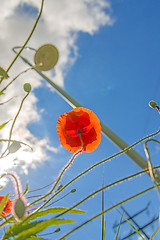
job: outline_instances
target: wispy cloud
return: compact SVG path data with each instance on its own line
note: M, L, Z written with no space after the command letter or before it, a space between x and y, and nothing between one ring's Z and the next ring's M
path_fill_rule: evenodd
M111 16L111 4L106 0L63 0L59 1L55 0L47 0L44 4L43 14L30 42L29 45L37 49L39 47L43 44L49 43L53 44L58 48L60 56L58 63L54 69L54 73L51 71L47 73L57 83L62 86L64 86L64 78L68 71L73 65L78 55L78 51L77 40L79 32L84 32L93 35L102 26L111 25L113 24L113 20ZM34 24L38 10L40 7L40 1L30 0L5 0L7 1L2 1L1 6L0 23L0 53L1 51L0 65L7 68L15 55L11 50L13 46L21 45L24 43ZM25 147L21 148L18 152L7 157L7 160L1 160L1 171L12 169L15 164L15 160L19 159L19 166L22 162L22 169L27 173L28 167L35 167L37 162L44 161L47 157L47 150L55 153L59 150L50 146L49 139L39 139L30 132L27 127L31 122L35 122L40 120L40 109L39 112L36 105L37 101L36 97L32 92L25 102L19 117L15 125L12 138L18 140L23 141L32 146L35 151L31 152ZM4 105L0 106L0 124L11 119L13 120L21 101L25 94L23 90L23 84L29 81L34 89L41 86L41 79L34 71L30 71L17 79L7 90L5 95L0 97L0 103L12 97L17 95L12 101ZM1 84L0 89L11 79L27 67L19 58L9 72L10 79L5 81ZM8 138L12 120L0 133L0 138ZM33 59L33 53L28 53L25 53L29 59ZM3 149L0 145L1 153Z

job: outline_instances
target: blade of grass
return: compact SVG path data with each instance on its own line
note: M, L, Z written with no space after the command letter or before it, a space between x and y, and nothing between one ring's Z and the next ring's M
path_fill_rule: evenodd
M150 137L152 137L160 132L160 130L157 131L157 132L146 137L145 137L137 142L128 147L120 152L117 153L111 156L106 159L99 162L93 165L89 168L77 176L73 179L67 184L63 187L62 187L61 191L65 188L70 184L76 180L80 177L94 168L105 162L106 162L120 155L121 154L128 152L132 148L141 142L149 138ZM41 198L36 200L29 205L32 205L38 202L39 201L43 200L44 198L48 196L53 192L54 188L54 185L53 188L49 191L50 192ZM56 193L49 199L48 199L40 209L44 207L44 206L48 204L48 202L52 200L60 191L56 191L58 192ZM155 174L158 181L159 176L160 175L156 174L160 172L155 168ZM145 172L149 172L147 171L145 171L149 168L147 168L143 171Z
M57 195L64 189L67 187L73 182L83 175L91 169L90 167L89 169L88 169L80 174L75 178L73 179L64 186L45 202L38 210L38 211L44 207L46 205ZM119 180L104 187L104 190L105 189L110 188L112 186L117 185L117 184L133 178L144 173L148 171L148 169L145 170L140 172L129 176ZM100 189L94 192L94 194L92 194L86 197L86 200L93 196L93 195L97 194L103 190L103 188L101 189ZM36 203L38 201L35 201L33 202L28 206L30 206ZM154 167L154 169L156 169L160 167L159 165L158 167ZM29 215L28 218L30 217ZM35 214L34 212L33 214Z
M49 78L39 70L36 68L37 69L33 69L50 84L55 90L70 106L74 108L77 107L81 107L82 105L80 104L66 92L61 88L57 85ZM128 148L129 145L125 142L117 135L104 124L101 122L102 131L105 136L106 136L115 144L121 149L123 150L127 148ZM146 169L148 166L147 161L138 153L135 150L131 149L128 151L124 152L137 164L143 169ZM22 60L30 66L32 66L32 64L25 58L21 56L20 56ZM157 182L160 182L160 172L158 171L156 172L157 178Z
M134 217L133 219L130 215L126 210L126 208L125 210L123 206L121 206L121 207L125 214L126 212L127 215L138 228L139 229L141 230L141 231L148 240L149 238L149 236L144 232L143 228L141 229L141 228L134 219ZM128 220L128 219L127 218L127 220Z
M123 215L124 214L122 214L118 228L116 235L116 239L114 240L118 240L119 233L121 224L122 223Z
M105 214L102 214L101 223L101 240L105 240L105 229L106 223ZM102 191L102 212L104 212L104 201L105 203L104 189ZM102 189L104 186L104 164L103 166L103 172L102 185Z
M123 217L125 220L135 231L143 240L145 240L145 239L140 233L134 226L124 215L124 208L122 208L123 211ZM120 214L122 215L122 213L117 209L116 209L119 213ZM148 237L147 235L147 239L150 239ZM133 219L132 218L132 220L133 220ZM135 223L135 222L134 221L134 223ZM143 231L143 233L144 233L144 232Z
M68 236L85 225L90 222L99 217L103 214L108 212L121 205L137 197L138 197L143 194L147 192L156 188L156 186L152 186L154 187L147 188L146 190L139 192L139 193L132 196L120 202L105 210L105 211L98 214L94 216L88 220L86 221L82 224L78 226L66 234L61 238L57 239L60 240L64 239L63 238ZM87 199L83 199L83 200L76 204L72 207L69 209L71 209L76 207L85 201ZM62 214L58 214L60 215L54 216L57 218L63 215L65 213L67 212L65 212Z

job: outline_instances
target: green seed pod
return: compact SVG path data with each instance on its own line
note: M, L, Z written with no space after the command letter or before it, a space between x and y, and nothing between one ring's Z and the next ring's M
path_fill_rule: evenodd
M151 108L156 108L157 107L157 103L153 101L151 101L150 100L149 105Z
M19 199L16 199L14 206L14 213L15 217L19 220L20 219L25 215L26 207L24 201L23 202L22 198L17 198Z
M62 187L63 189L63 185L59 185L61 186L58 186L57 191L59 191Z
M23 87L26 93L27 91L29 93L31 90L31 85L29 83L25 83L23 86Z
M72 193L76 192L76 189L72 189L71 192Z
M53 68L57 63L59 56L59 55L58 51L56 47L50 44L47 44L42 46L36 51L34 59L34 61L37 66L37 68L41 71L47 71Z

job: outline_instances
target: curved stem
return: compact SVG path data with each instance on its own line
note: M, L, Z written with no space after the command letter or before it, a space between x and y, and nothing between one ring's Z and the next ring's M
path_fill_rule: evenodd
M144 149L146 156L148 160L148 165L149 173L151 178L155 184L156 187L160 197L160 191L157 181L155 177L155 174L153 170L153 165L151 159L149 149L147 145L149 143L147 142L154 141L160 144L160 142L154 139L149 139L145 142L144 147Z
M62 191L71 184L79 178L81 177L94 168L114 158L126 152L127 151L128 151L135 146L141 142L153 136L154 136L160 132L160 130L157 131L157 132L148 136L143 138L137 142L133 144L125 149L111 156L106 159L99 162L93 165L86 170L81 173L74 178L64 186L58 191L49 199L40 207L42 208L51 200L59 193ZM41 199L42 198L38 199L31 203L30 206L36 203L37 202L43 200ZM157 170L154 171L157 172ZM49 195L48 193L47 197ZM147 172L146 170L145 172Z
M62 236L64 237L62 237L57 240L62 240L64 239L72 233L74 232L88 223L92 221L105 213L109 212L109 211L114 209L115 208L116 208L121 205L124 204L124 203L129 201L147 192L154 189L157 186L152 186L154 187L151 187L143 191L139 192L139 193L132 196L116 204L109 208L94 216L82 224L75 228L66 234ZM58 214L60 215L55 216L56 218L60 216L61 215L63 214ZM74 208L78 205L77 204L73 206Z
M2 174L0 177L0 179L3 177L7 176L11 176L14 180L16 184L17 191L19 199L21 196L21 192L18 181L15 175L11 173L4 173L6 174Z
M56 181L49 194L54 191L55 188L61 179L65 171L72 165L75 158L83 151L83 147L74 154L73 155L72 157L66 165L62 170L56 180ZM48 197L48 194L47 195Z
M83 145L84 147L83 141L81 137L81 136L80 132L79 135L81 142L81 149L79 150L74 154L73 155L72 157L66 165L62 170L56 180L55 183L49 192L39 199L35 201L34 201L33 205L34 204L37 202L41 201L42 200L51 194L54 190L61 179L65 171L72 165L74 160L77 156L83 152ZM29 205L30 207L32 204Z
M44 2L44 0L41 1L41 6L38 16L34 25L31 32L28 37L24 44L18 53L9 66L6 72L8 72L14 63L21 53L27 44L31 37L37 25L39 20L42 13L43 6Z
M102 191L107 189L113 186L125 181L133 178L147 172L149 170L147 169L145 170L135 174L133 174L129 176L122 179L118 180L115 182L101 188L89 195L85 198L83 199L75 205L68 209L62 213L56 216L57 217L59 217L66 213L72 209L83 203L85 201ZM62 190L56 192L55 195L54 195L43 204L42 206L32 213L22 221L22 225L25 221L28 221L30 217L32 217L33 214L37 212L45 206L59 193L65 188L67 187L65 186L69 184L66 184L62 189ZM160 166L158 166L156 167L153 168L156 169L160 168ZM31 206L30 204L29 206Z
M0 92L2 92L2 93L15 81L18 77L24 73L25 73L30 70L35 68L37 66L35 65L26 69L20 73L9 82Z
M15 142L15 141L19 143L20 144L24 145L28 147L33 151L33 148L27 144L23 142L15 140L11 140L10 138L10 140L6 139L0 139L0 142Z
M77 107L82 107L82 105L80 104L66 92L60 87L56 84L49 78L46 75L36 68L37 69L33 69L50 84L57 92L70 106L74 108ZM102 133L107 137L116 145L122 150L126 149L126 148L130 146L125 142L117 135L110 129L104 124L101 121ZM143 169L146 169L148 166L146 159L143 158L139 153L132 149L129 150L131 151L125 151L126 154L137 164ZM32 66L32 64L25 58L21 56L20 57L24 62L30 66ZM160 182L160 174L157 170L156 175L157 181Z
M8 149L10 142L13 129L14 125L19 114L22 108L22 106L24 102L24 101L27 97L29 94L29 92L27 92L27 93L23 99L22 100L18 111L14 119L10 130L8 144L6 149L2 154L0 158L2 158L4 156Z

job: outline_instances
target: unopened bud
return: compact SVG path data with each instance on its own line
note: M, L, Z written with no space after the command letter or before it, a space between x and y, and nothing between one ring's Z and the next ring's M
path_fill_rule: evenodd
M25 215L26 209L25 198L24 200L22 196L21 198L16 199L14 205L13 209L13 213L16 219L18 220L23 219L21 218Z
M58 228L53 232L58 232L62 229Z
M72 193L76 192L76 189L72 189L71 192Z
M152 101L149 102L149 106L152 108L156 108L157 107L157 103L152 100Z
M31 84L27 83L25 83L23 87L26 93L27 91L29 93L31 90Z

